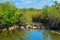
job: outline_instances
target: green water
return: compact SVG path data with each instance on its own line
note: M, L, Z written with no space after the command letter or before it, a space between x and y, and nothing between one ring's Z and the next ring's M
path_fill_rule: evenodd
M50 32L53 30L48 30L42 29L44 30L39 30L27 29L21 30L23 29L19 30L9 31L4 31L0 33L0 40L60 40L60 34L52 33ZM60 31L56 31L59 32L60 32Z

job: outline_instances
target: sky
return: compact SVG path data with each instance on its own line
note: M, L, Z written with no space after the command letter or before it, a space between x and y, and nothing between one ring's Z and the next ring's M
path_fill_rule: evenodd
M36 9L41 8L42 8L46 5L51 6L52 5L54 1L56 1L60 2L60 0L9 0L7 1L11 1L17 6L15 7L22 8L38 8ZM8 0L0 0L0 2L4 2Z

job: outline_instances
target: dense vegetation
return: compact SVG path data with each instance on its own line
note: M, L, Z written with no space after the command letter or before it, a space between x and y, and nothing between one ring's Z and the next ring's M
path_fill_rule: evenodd
M56 2L53 2L55 3L51 6L45 6L44 8L40 9L28 8L24 8L22 9L18 8L13 4L9 2L3 2L5 3L0 3L0 28L4 28L8 27L17 23L19 24L20 23L25 23L29 24L36 23L41 23L45 26L58 27L60 26L59 23L60 25L60 3Z

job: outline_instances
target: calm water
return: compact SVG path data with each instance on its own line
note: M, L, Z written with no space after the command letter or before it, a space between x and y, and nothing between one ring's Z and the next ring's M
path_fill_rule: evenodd
M49 32L52 30L44 30L46 29L42 30L35 30L29 29L30 30L26 29L25 29L23 30L16 30L8 32L9 31L4 31L1 33L0 34L0 40L60 40L60 35L58 34L53 33ZM60 32L59 30L58 32Z

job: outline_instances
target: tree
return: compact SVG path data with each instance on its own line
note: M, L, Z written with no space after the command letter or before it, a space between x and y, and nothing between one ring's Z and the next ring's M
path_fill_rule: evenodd
M14 16L15 12L17 8L14 6L16 5L14 5L9 2L3 2L5 3L0 3L0 9L1 7L0 12L0 24L4 24L5 26L9 26L13 25L16 21L15 17Z

